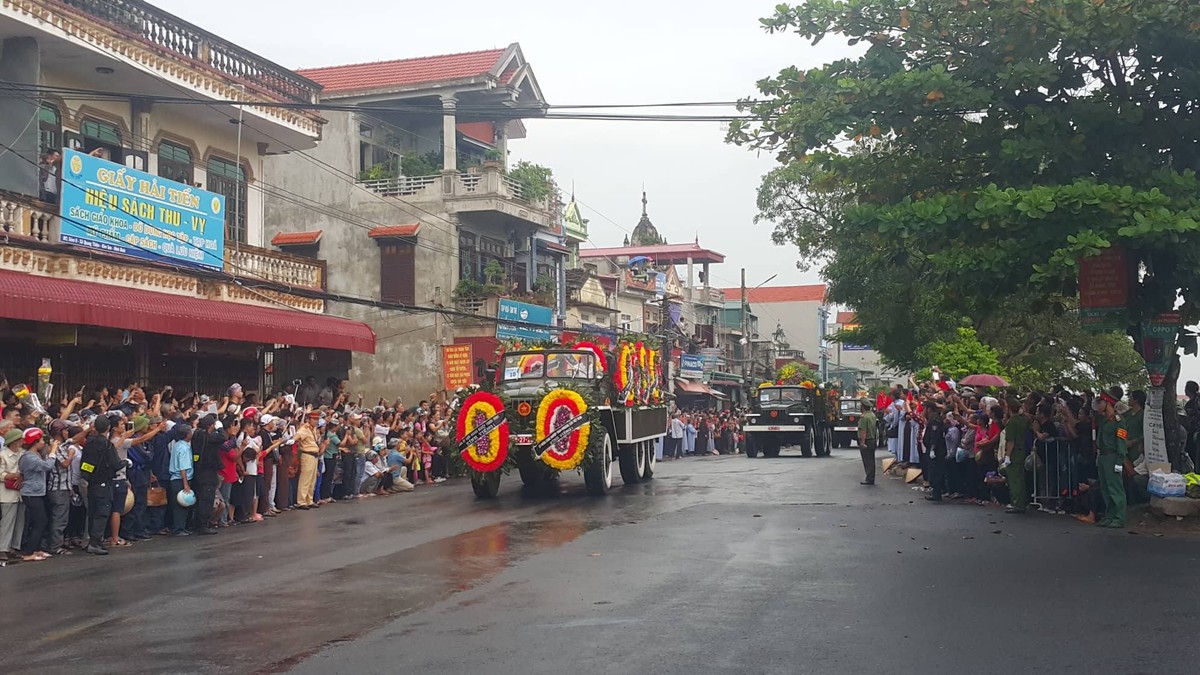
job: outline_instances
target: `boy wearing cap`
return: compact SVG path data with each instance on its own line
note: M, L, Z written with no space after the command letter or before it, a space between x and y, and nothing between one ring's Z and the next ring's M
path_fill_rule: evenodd
M40 550L46 531L48 517L45 498L47 485L46 476L55 467L55 460L48 456L48 448L40 428L32 427L24 430L21 440L26 449L19 459L22 481L20 490L28 523L21 551L24 561L40 561L48 559L52 556L45 551Z
M72 436L81 432L77 427L70 427L65 420L54 420L49 426L50 436L53 441L52 456L56 464L47 477L46 501L49 514L49 522L43 549L58 555L66 553L64 546L64 535L70 512L72 489L75 487L71 479L71 470L75 457L81 451Z
M25 516L25 506L21 499L20 490L21 475L19 465L20 456L23 451L23 431L10 426L3 434L3 446L0 450L0 561L8 561L15 559L21 547Z

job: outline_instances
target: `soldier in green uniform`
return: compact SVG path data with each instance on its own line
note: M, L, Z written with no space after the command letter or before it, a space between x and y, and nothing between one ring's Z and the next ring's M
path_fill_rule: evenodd
M1126 509L1126 498L1123 476L1127 453L1128 428L1116 410L1116 405L1123 397L1124 392L1121 387L1115 386L1100 394L1099 416L1097 432L1098 457L1097 464L1100 485L1105 505L1105 516L1096 524L1101 527L1120 528L1125 527Z
M1026 479L1025 461L1027 452L1026 436L1030 426L1028 418L1023 415L1021 401L1013 397L1009 397L1006 402L1009 409L1009 417L1004 429L1006 447L1002 449L1005 464L1004 473L1010 493L1010 504L1005 512L1016 514L1025 512L1029 505L1031 495Z
M865 472L865 479L859 483L865 485L874 485L875 478L876 418L872 411L870 402L864 399L861 403L861 415L859 419L857 429L859 449Z

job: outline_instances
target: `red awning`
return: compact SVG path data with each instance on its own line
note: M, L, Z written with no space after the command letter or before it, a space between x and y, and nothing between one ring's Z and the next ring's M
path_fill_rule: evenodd
M338 317L284 309L235 304L74 280L42 277L0 269L0 317L21 320L86 325L187 337L346 350L375 353L375 333L368 325Z

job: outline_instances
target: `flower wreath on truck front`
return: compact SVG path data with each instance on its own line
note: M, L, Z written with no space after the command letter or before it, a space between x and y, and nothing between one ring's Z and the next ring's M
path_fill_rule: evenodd
M489 392L476 390L459 392L456 403L455 438L460 457L474 473L490 473L501 469L508 470L510 442L509 426L505 414L505 405L500 397Z
M593 461L600 449L606 432L594 408L590 407L579 392L564 386L543 393L537 412L533 451L535 457L551 468L561 471L576 469L586 462Z

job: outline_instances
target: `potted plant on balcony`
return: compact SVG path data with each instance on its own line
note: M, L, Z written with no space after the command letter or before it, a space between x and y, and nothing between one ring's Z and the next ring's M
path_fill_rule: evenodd
M484 267L483 271L485 282L484 286L482 287L483 291L489 294L498 295L504 292L507 286L507 274L502 264L497 259L491 259Z
M453 297L456 301L472 299L479 299L485 297L485 290L484 286L474 279L468 277L460 280L453 291Z
M485 152L482 164L483 169L494 169L503 170L504 166L504 155L498 148L491 148Z
M432 151L422 154L412 152L405 154L401 159L401 171L403 175L411 177L428 176L436 174L441 170L443 162L441 152Z
M535 301L539 304L554 307L557 303L557 284L554 278L544 274L538 276L534 282L532 291Z

